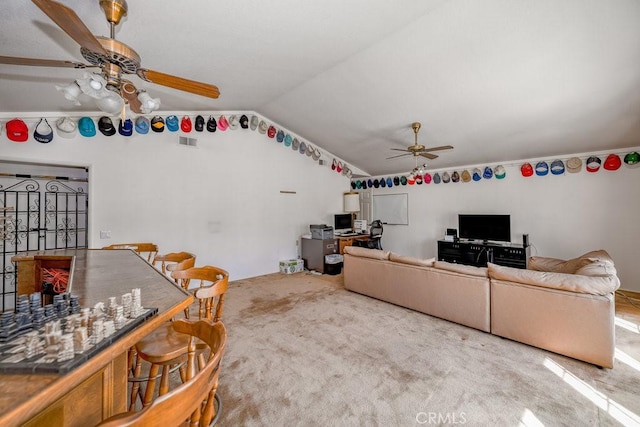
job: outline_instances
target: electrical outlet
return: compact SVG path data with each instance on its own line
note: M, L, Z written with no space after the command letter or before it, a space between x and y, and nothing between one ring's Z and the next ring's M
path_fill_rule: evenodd
M111 231L100 231L100 239L110 239L111 237Z

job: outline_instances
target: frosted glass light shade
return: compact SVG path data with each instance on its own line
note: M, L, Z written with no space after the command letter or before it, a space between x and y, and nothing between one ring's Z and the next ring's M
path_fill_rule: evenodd
M112 115L115 115L121 112L124 105L124 100L117 93L107 90L108 94L102 98L96 99L96 104L100 110L101 110Z
M73 102L77 106L81 105L77 97L82 93L79 85L75 81L66 86L61 86L57 85L55 86L57 90L63 92L65 99Z
M160 107L160 98L153 98L145 91L139 91L138 98L141 103L141 112L144 114L148 114L156 110Z
M359 212L360 208L359 193L355 192L349 192L343 194L343 208L344 212Z

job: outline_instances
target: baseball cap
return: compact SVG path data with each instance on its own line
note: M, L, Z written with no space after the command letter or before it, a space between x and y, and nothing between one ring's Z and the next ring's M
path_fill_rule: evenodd
M234 130L238 129L239 123L237 115L231 115L228 120L229 124L229 129Z
M386 182L387 187L393 187L393 182L391 177L387 177Z
M127 119L124 120L120 119L118 129L118 133L119 131L120 135L127 136L131 136L133 132L133 124L131 120L127 118Z
M249 122L247 116L243 114L240 118L240 125L242 129L246 129L249 127L248 122Z
M475 168L473 171L473 174L472 179L477 182L478 180L479 182L482 178L482 172L479 168Z
M52 141L54 136L53 134L53 130L46 119L47 118L41 118L34 130L34 134L33 135L35 140L42 143L48 143Z
M204 129L205 121L203 116L201 115L197 115L195 121L195 125L194 127L197 132L202 132Z
M171 115L166 118L166 124L167 130L171 132L175 132L178 131L179 127L179 121L176 115Z
M282 130L278 130L277 134L276 135L276 139L279 143L283 142L284 138L284 132Z
M525 162L527 163L522 164L521 169L521 173L523 177L529 177L533 175L534 171L532 166L529 162Z
M272 125L268 128L267 132L267 136L270 138L274 138L276 134L276 128Z
M417 185L421 185L423 183L423 179L422 175L416 175L415 177L415 181Z
M505 169L502 165L498 165L495 169L495 177L498 179L504 179L506 175L506 173Z
M436 172L433 176L433 180L434 184L438 184L441 183L441 178L438 172Z
M164 119L160 116L154 116L151 120L151 129L155 132L156 132L160 133L164 131L165 123L164 124Z
M393 183L395 186L399 186L400 184L400 178L397 176L396 175L393 179Z
M72 138L76 135L77 129L77 125L73 120L68 117L62 117L56 121L56 126L59 136L65 138Z
M601 163L602 163L600 158L596 156L591 156L587 159L586 164L586 170L589 172L597 172L600 168Z
M385 186L386 188L386 182L385 178L381 178L380 181L380 186L384 188Z
M406 185L407 185L407 177L405 176L401 176L400 178L400 182L403 186Z
M550 168L552 174L555 175L560 175L564 173L565 169L564 163L561 160L557 159L552 161Z
M376 178L375 180L374 178L373 184L374 188L379 188L380 184L379 180Z
M607 170L612 171L619 169L622 163L620 158L618 155L614 154L609 154L605 160L603 167Z
M461 176L462 182L466 183L471 181L471 175L468 170L465 169L462 173Z
M258 130L260 134L265 134L267 131L268 126L264 120L260 120L258 127Z
M362 187L362 182L359 180L357 180L356 183L356 189L361 189Z
M640 155L639 153L634 151L634 152L627 153L624 158L624 162L626 166L631 167L637 167L640 163Z
M577 157L573 157L569 159L568 159L566 163L567 171L571 173L576 173L580 171L582 167L582 161Z
M217 123L214 117L212 116L210 116L206 124L207 131L211 132L215 132L217 128Z
M307 156L308 157L312 156L315 151L315 150L311 145L307 143L307 147L305 153ZM286 142L286 139L285 140Z
M442 176L442 182L445 183L449 183L451 179L450 174L448 172L444 172Z
M488 179L492 178L493 176L493 171L491 167L488 166L484 168L483 177L483 178Z
M548 164L544 161L539 161L538 163L537 161L535 168L535 172L537 176L544 176L548 174L549 168Z
M286 134L286 136L284 138L284 145L288 147L291 146L293 139L290 134Z
M192 123L190 117L186 116L183 116L181 120L180 125L182 132L188 133L191 132L192 128Z
M430 173L425 173L424 176L424 182L427 184L431 183L432 179L432 175L431 177Z
M78 123L78 128L81 135L85 137L92 137L96 135L96 130L94 121L89 117L81 117Z
M228 121L224 115L221 115L218 120L218 128L222 131L226 131L229 126L229 125Z
M23 142L27 141L28 137L28 128L24 121L20 119L12 119L6 123L7 136L11 141L18 142Z
M300 145L300 141L296 138L294 138L291 145L292 149L292 150L296 151L298 150Z
M250 123L250 129L255 131L258 126L259 120L259 119L256 115L252 115Z
M416 177L412 174L411 174L407 177L407 181L409 185L414 185L416 181L415 178Z
M452 182L456 182L456 183L460 181L460 176L458 172L456 171L454 171L451 176L451 178Z
M307 147L305 142L303 140L300 144L299 151L300 154L305 154ZM339 162L336 170L339 172L343 171L342 170L342 162Z
M149 132L150 124L149 119L144 116L139 116L136 118L135 125L135 130L140 134L146 134Z
M116 133L116 129L111 120L108 116L101 116L98 122L98 127L101 133L106 136L112 136Z

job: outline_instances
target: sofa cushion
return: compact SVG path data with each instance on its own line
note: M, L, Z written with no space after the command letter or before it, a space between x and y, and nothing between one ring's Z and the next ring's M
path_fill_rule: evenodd
M423 259L407 256L401 255L391 252L389 256L389 260L395 262L411 265L427 267L432 267L435 261L435 258Z
M555 258L543 257L530 257L528 265L528 269L538 271L564 273L569 274L574 274L580 268L597 261L609 263L613 266L613 260L606 251L602 249L588 252L576 258L565 260Z
M489 278L493 279L525 284L549 288L559 289L573 292L600 295L606 295L615 291L620 285L619 279L615 275L601 276L591 276L561 273L551 272L545 272L521 269L496 265L492 263L488 263Z
M344 249L344 253L346 253L355 256L377 259L385 260L389 260L390 251L387 251L354 246L346 246Z
M443 261L436 261L433 266L438 269L464 274L481 277L488 277L488 272L486 267L478 267L467 265L451 263Z
M599 277L616 275L617 273L616 269L611 263L604 261L592 261L581 263L577 269L574 274L578 275L591 276L601 276ZM589 261L588 259L583 261Z

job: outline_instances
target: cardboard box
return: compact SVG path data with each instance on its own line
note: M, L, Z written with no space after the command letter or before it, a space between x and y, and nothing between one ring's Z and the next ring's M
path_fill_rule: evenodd
M291 274L304 271L304 261L301 259L291 259L289 260L280 261L279 265L280 273L287 274Z

